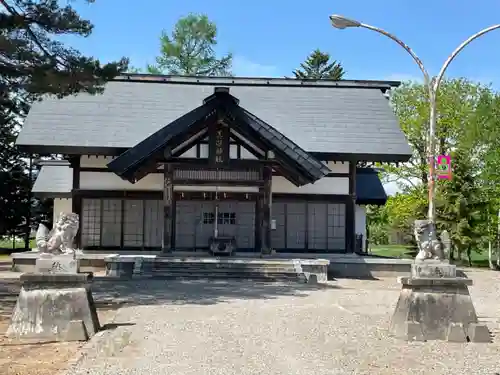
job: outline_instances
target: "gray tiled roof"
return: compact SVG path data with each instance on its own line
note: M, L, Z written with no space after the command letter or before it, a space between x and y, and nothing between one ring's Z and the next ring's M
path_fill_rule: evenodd
M69 163L58 162L60 163L43 163L32 189L32 191L35 195L42 196L46 195L50 197L65 196L69 196L71 192L73 175Z
M411 151L387 99L378 87L368 88L360 84L334 87L310 83L306 85L284 84L256 85L234 78L235 85L230 88L230 93L240 100L240 105L274 127L308 152L393 155L409 156ZM196 80L177 82L173 78L167 82L110 81L103 95L80 94L62 99L48 98L41 102L34 103L17 141L17 145L74 146L126 148L131 147L177 118L201 105L202 100L214 92L214 87L233 85L226 79L204 79L205 84L197 84Z
M286 168L280 172L298 186L313 182L323 177L330 172L329 168L306 151L295 144L283 134L237 104L237 99L225 92L218 92L202 100L204 104L185 114L121 154L107 165L109 169L121 177L133 183L145 176L144 171L145 164L152 162L156 163L164 158L164 150L175 148L197 133L206 130L206 124L216 119L220 116L228 116L225 120L233 130L241 133L252 143L252 137L268 146L266 150L275 152L277 162ZM171 145L170 141L177 139L176 143ZM290 167L295 173L289 173ZM183 134L186 138L179 139Z

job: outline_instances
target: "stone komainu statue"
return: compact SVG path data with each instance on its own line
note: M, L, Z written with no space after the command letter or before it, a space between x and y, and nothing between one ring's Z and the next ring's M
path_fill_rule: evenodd
M447 231L443 231L440 237L437 236L436 230L431 232L432 227L428 220L416 220L414 223L414 233L417 246L419 251L415 259L420 261L428 259L443 260L447 259L451 247L451 243L449 235Z
M37 250L42 254L50 254L54 255L59 254L75 254L74 241L79 228L79 218L78 214L72 213L61 213L58 219L54 224L53 229L49 231L49 230L45 225L41 224L39 226L36 235L36 240Z

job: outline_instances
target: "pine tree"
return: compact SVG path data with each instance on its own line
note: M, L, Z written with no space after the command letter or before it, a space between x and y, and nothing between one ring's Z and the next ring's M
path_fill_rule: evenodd
M0 234L11 232L20 225L24 225L27 237L29 233L29 214L32 201L27 193L32 186L25 160L27 155L20 154L14 144L17 133L32 102L41 99L47 94L55 95L61 97L82 92L93 94L102 92L104 83L126 69L129 61L123 57L120 61L102 65L97 59L85 56L76 50L55 39L60 35L89 36L94 26L87 20L81 19L75 10L69 4L62 6L58 0L0 0L0 213Z
M319 49L315 49L308 57L304 63L301 63L300 68L292 72L297 79L313 79L318 80L322 79L341 80L345 74L345 72L341 64L335 60L330 62L330 54L321 52Z
M160 38L161 46L161 55L156 58L156 64L147 66L147 71L152 74L165 74L199 76L231 76L232 54L228 54L218 59L215 51L215 47L217 43L217 27L215 23L209 20L206 15L194 14L190 14L185 17L179 19L170 35L164 30Z
M58 0L0 0L3 7L0 14L0 92L9 92L8 100L12 101L14 96L21 94L35 99L44 94L54 94L60 97L84 91L94 94L100 91L104 82L114 77L127 67L127 59L103 65L96 59L84 56L74 49L65 45L54 38L59 35L71 35L87 37L92 33L93 25L87 20L81 19L75 10L69 4L63 7ZM8 103L0 103L3 107Z

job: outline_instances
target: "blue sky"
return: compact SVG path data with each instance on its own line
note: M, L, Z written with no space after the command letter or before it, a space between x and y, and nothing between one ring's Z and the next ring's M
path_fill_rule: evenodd
M129 57L133 66L140 67L153 62L159 51L159 35L163 29L170 31L179 18L191 12L207 14L218 26L218 52L234 54L233 73L238 76L263 76L278 77L289 76L315 47L327 52L343 64L349 79L421 80L421 73L409 55L393 41L374 32L363 29L336 30L330 26L328 15L336 13L382 28L395 34L405 42L420 56L432 76L436 74L447 57L462 41L483 28L500 22L500 2L491 0L472 1L468 0L380 0L315 0L310 3L279 0L230 1L226 0L186 0L182 1L150 0L142 6L117 0L97 0L95 4L77 6L81 14L95 24L94 33L88 38L70 38L69 42L84 53L108 62L124 56ZM447 77L464 77L500 88L500 30L496 30L473 42L451 64L447 72ZM396 184L385 185L388 194L397 191Z
M191 12L207 14L219 26L218 50L222 53L231 51L234 55L233 73L242 76L285 76L298 66L313 49L319 48L330 53L344 65L349 79L420 79L421 75L409 55L391 40L368 30L358 29L336 30L330 26L328 16L333 13L341 14L385 29L396 34L414 49L424 62L431 74L436 74L449 53L467 37L485 27L499 22L500 2L491 0L472 2L468 0L422 0L418 1L390 0L381 1L367 0L338 1L334 0L316 0L310 3L279 0L230 1L226 0L195 0L173 1L150 0L142 6L131 6L122 0L98 0L93 4L76 5L81 14L95 24L94 33L88 38L69 38L70 44L85 53L107 61L124 56L130 57L133 65L140 67L153 60L159 51L159 36L162 29L171 30L177 19ZM500 47L500 29L474 41L451 65L447 75L465 77L500 87Z

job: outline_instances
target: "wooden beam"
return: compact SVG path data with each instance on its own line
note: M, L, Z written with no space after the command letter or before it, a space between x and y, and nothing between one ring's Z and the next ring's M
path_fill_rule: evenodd
M253 180L249 181L245 180L204 180L182 179L174 179L175 185L191 185L214 186L247 186L251 187L258 186L263 186L265 181L261 180Z
M172 159L162 161L173 164L177 168L186 168L195 169L212 170L216 169L235 170L239 170L248 168L253 169L259 168L263 165L278 165L277 161L265 160L239 159L231 159L228 165L224 167L220 167L209 164L208 159L184 158L170 158Z
M261 254L271 254L271 219L272 197L272 167L264 167L263 176L264 174L264 185L261 189L261 223Z
M77 233L75 237L75 245L78 249L82 247L81 237L82 231L82 197L76 193L80 187L80 175L81 161L81 157L77 155L73 155L69 157L70 165L72 169L72 212L78 214L79 218L79 228Z
M174 233L173 229L175 224L174 211L173 177L173 169L172 165L168 163L164 165L164 189L163 194L164 216L163 241L162 242L162 252L167 253L171 252L173 250L174 240Z
M346 251L352 253L355 251L355 240L356 236L355 225L356 198L356 162L350 162L349 165L349 187L348 192L349 198L346 204Z

